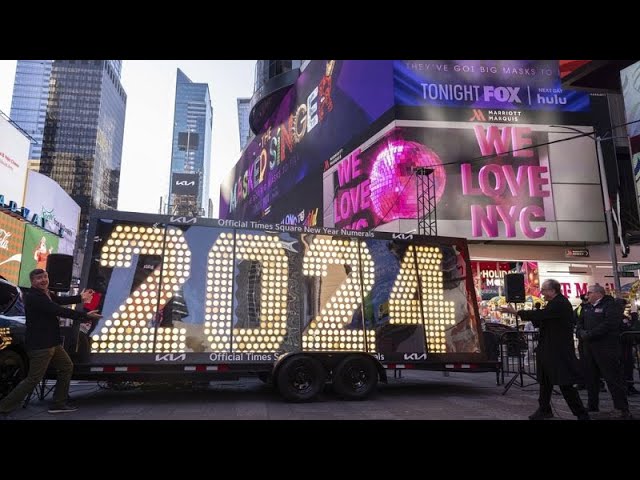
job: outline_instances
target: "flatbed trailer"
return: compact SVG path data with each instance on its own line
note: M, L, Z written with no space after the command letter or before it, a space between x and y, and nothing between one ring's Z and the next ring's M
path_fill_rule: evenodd
M271 383L290 401L311 401L329 381L338 396L348 399L366 398L380 381L386 382L386 370L416 369L473 372L497 371L497 362L486 359L465 238L431 237L403 233L369 232L178 216L156 215L115 211L97 211L91 218L81 286L94 289L103 318L92 324L75 323L63 329L65 346L75 360L74 378L83 380L204 382L253 375ZM5 393L26 373L28 359L21 342L20 323L5 321L0 353L0 382Z

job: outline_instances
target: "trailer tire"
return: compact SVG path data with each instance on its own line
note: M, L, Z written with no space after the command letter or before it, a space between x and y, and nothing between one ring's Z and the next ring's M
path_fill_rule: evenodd
M27 376L26 363L20 353L10 349L0 350L0 398L4 398L12 390Z
M323 388L327 374L319 359L306 355L300 355L285 360L285 363L278 369L277 376L277 387L283 397L288 400L294 402L304 402L312 400Z
M357 400L364 399L370 395L376 388L378 381L378 372L373 360L363 355L350 355L343 359L334 370L333 375L333 384L334 390L339 397L350 400Z

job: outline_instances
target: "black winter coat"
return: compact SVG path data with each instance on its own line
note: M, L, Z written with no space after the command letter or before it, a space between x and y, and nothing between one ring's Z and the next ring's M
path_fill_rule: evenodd
M84 313L59 306L81 303L81 296L59 297L52 293L50 298L41 290L32 288L25 295L26 327L26 334L25 343L28 349L42 349L54 347L62 343L58 317L69 318L76 320L85 320L90 318Z
M583 382L583 380L577 357L576 358L573 336L574 311L571 304L567 298L560 294L550 300L544 309L523 311L518 312L524 321L531 321L535 327L539 328L539 340L537 350L538 367L543 369L553 385L569 385Z
M621 332L624 307L624 303L616 301L612 296L605 295L595 307L589 304L584 307L578 320L576 331L577 336L584 342L588 342L591 346L617 349L620 343L620 336Z

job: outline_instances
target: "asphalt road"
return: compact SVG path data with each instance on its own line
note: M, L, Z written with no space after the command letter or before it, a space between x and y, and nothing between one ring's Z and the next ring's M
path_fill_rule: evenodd
M75 382L71 388L71 400L80 408L74 412L53 415L47 412L50 396L43 401L34 398L27 407L12 413L9 420L270 420L523 420L537 408L537 384L522 387L515 385L503 396L503 386L496 386L495 373L452 373L447 377L441 372L405 371L402 378L394 379L392 371L387 385L381 384L375 394L365 401L341 401L328 390L312 403L297 404L285 402L273 389L254 378L212 383L198 388L178 388L165 385L125 385L125 389L106 388L94 382ZM560 394L553 396L552 402L556 419L575 420ZM601 413L593 415L594 419L607 419L613 408L609 393L601 393ZM631 411L640 420L640 395L630 397ZM586 392L582 391L582 396L586 404Z

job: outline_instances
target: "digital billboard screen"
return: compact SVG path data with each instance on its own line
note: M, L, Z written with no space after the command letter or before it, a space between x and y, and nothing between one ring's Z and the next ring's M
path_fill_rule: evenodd
M396 104L417 107L439 107L460 109L479 110L486 115L490 112L512 112L511 116L524 116L529 121L537 118L531 111L576 112L588 112L590 107L589 96L586 92L561 89L558 60L394 60L394 95Z
M177 173L172 173L172 187L171 192L175 195L184 195L197 196L199 184L199 174Z
M415 171L418 166L432 169L431 177L435 185L434 197L439 234L489 239L598 241L602 239L604 226L593 143L573 140L555 145L558 135L553 128L511 125L491 125L476 123L424 122L422 126L397 126L387 129L335 161L324 174L324 226L360 230L373 229L401 219L416 219L418 214L417 188ZM585 171L587 167L595 169L593 175Z
M4 203L8 204L13 201L20 206L23 204L26 181L30 143L29 139L23 134L13 125L4 118L0 117L0 195L4 196Z
M22 252L22 264L20 270L19 285L23 287L29 287L31 284L29 277L29 273L35 268L46 270L48 256L53 253L60 253L59 249L60 237L36 227L32 225L27 225L24 232L24 242Z
M291 190L306 178L314 178L317 183L321 177L323 162L334 152L356 136L364 133L373 122L393 107L392 61L311 61L269 119L263 130L248 144L239 160L221 186L220 218L279 221L286 206L278 206L277 202L298 203L289 196ZM319 208L322 202L321 193L317 189L315 199L308 198L314 192L307 192L304 198L308 209Z
M26 222L22 221L4 213L0 212L0 274L10 282L14 284L18 283L21 264L24 233Z
M80 217L80 207L62 188L57 182L45 175L29 170L24 205L29 211L29 218L33 218L33 214L37 214L45 229L51 232L61 232L62 236L59 240L59 246L58 253L73 255Z

